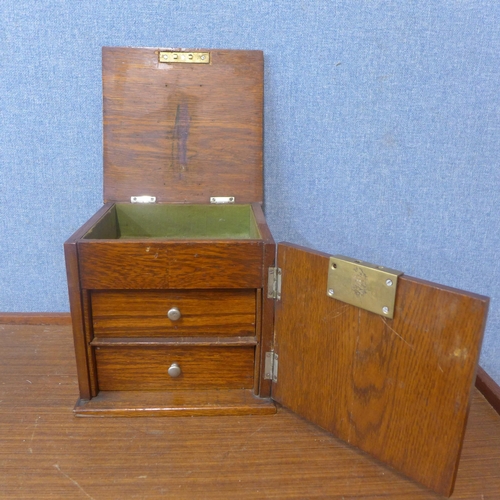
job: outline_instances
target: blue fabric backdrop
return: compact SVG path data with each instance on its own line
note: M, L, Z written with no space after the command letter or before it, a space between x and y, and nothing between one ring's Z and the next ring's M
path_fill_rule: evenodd
M3 0L0 7L0 110L0 311L68 311L62 242L100 207L102 198L101 91L101 46L167 46L260 49L265 52L265 206L268 222L277 240L286 240L332 253L340 253L403 270L412 275L491 296L492 301L481 363L500 383L500 282L499 245L500 127L499 123L500 3L483 0L411 1L279 1L248 0L123 1Z

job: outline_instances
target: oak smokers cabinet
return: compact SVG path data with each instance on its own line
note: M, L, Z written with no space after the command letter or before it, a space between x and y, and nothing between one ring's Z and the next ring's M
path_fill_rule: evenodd
M487 298L411 278L379 267L286 244L275 245L261 209L263 197L262 164L263 58L258 51L104 48L103 53L104 147L104 206L64 244L80 393L74 412L79 416L198 415L275 413L275 401L443 495L451 493L455 476L488 306Z

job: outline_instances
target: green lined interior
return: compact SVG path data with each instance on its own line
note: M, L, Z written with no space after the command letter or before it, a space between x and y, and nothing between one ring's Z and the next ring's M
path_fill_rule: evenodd
M120 204L115 204L109 212L85 235L84 239L123 239L146 238L184 239L257 239L261 238L251 205L218 205Z

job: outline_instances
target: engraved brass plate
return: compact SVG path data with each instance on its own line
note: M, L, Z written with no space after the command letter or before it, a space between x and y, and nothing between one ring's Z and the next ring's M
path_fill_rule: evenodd
M379 266L342 256L332 256L329 261L327 293L328 296L388 318L393 318L398 276L404 273L395 270Z
M164 63L181 63L204 64L210 64L210 52L182 52L160 51L159 54L159 62Z

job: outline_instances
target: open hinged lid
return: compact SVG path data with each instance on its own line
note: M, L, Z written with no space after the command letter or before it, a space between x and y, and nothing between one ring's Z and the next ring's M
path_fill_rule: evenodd
M232 197L236 203L263 202L262 159L263 57L262 51L242 51L234 50L127 48L104 47L103 52L104 149L104 202L117 201L130 202L132 196L152 196L159 202L208 203L212 197Z
M277 264L281 270L281 297L276 303L273 399L298 414L437 492L448 496L452 492L468 414L470 393L473 386L488 307L488 298L404 276L381 274L378 284L359 260L349 262L288 244L279 244ZM396 290L394 306L385 305L386 297L374 308L381 314L332 298L350 289L353 301L383 286ZM379 289L375 296L384 295ZM393 320L389 317L393 306Z

